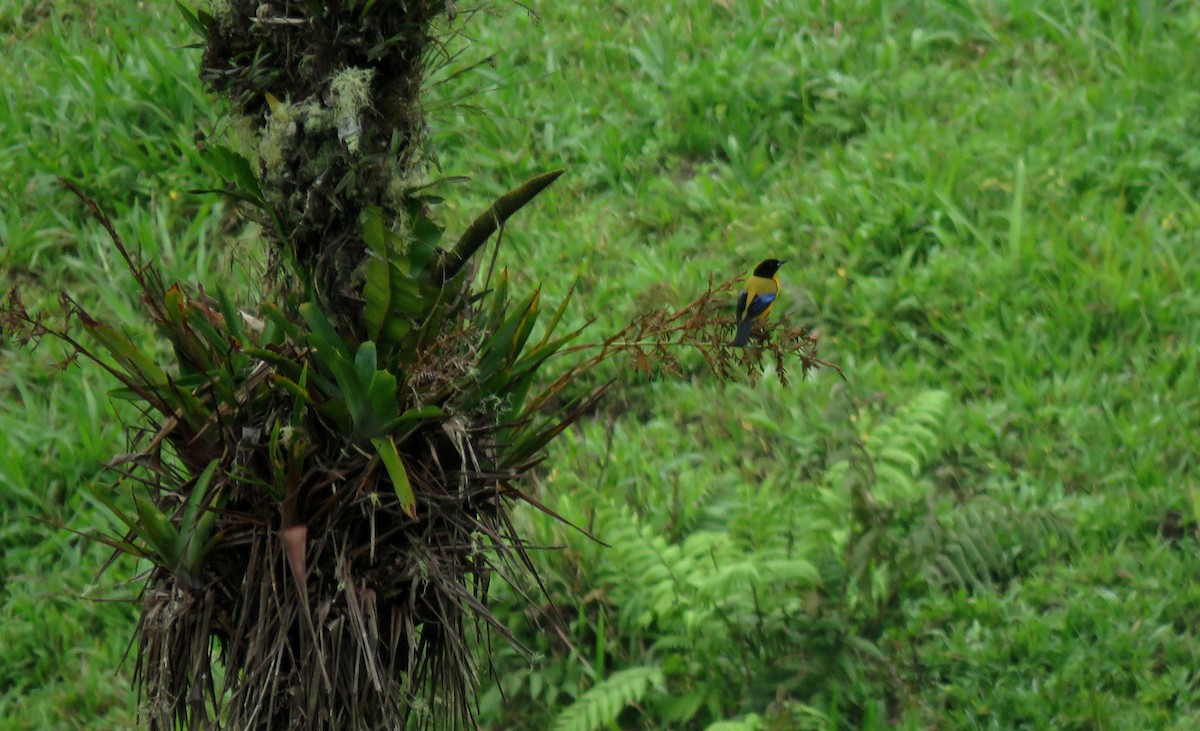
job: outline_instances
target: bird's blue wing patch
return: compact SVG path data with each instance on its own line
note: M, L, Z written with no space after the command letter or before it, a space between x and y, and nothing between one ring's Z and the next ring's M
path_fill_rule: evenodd
M757 296L750 302L746 313L748 317L756 317L764 313L775 299L776 294L765 294ZM741 299L738 304L741 305Z

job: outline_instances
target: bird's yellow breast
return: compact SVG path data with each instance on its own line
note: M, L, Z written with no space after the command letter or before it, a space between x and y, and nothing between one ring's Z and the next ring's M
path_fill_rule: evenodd
M744 290L747 295L746 299L745 310L739 313L739 317L745 317L756 297L767 295L778 295L780 287L777 275L769 279L752 275L745 281ZM773 306L773 301L763 312L758 315L758 319L764 318Z

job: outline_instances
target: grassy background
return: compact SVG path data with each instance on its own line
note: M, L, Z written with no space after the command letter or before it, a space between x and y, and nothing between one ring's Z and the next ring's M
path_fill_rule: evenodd
M433 86L429 105L434 142L445 175L472 175L470 184L446 188L445 218L452 233L495 194L536 173L565 165L570 172L506 231L502 259L522 282L557 300L576 281L575 322L596 316L595 334L610 332L642 310L690 300L710 276L731 277L768 255L789 259L781 316L820 328L823 355L846 369L845 387L829 372L788 388L714 384L700 368L683 379L650 383L614 365L621 384L607 409L555 447L541 485L551 503L607 532L608 554L529 517L531 531L569 546L540 557L567 624L563 643L529 628L534 661L503 652L497 661L512 701L485 687L483 717L494 728L545 728L589 688L619 686L617 728L702 728L725 717L751 727L785 689L816 727L1007 728L1195 728L1200 722L1199 564L1193 539L1175 548L1157 535L1166 510L1192 514L1196 480L1200 281L1195 250L1200 211L1200 91L1185 80L1200 78L1200 10L1188 3L1063 0L1056 2L717 2L674 5L638 1L621 3L531 3L541 21L508 4L468 25L474 59L495 52L495 64ZM36 307L51 307L59 290L136 329L129 279L98 229L54 177L81 180L169 276L188 281L245 281L253 234L231 226L220 203L184 191L212 186L195 159L193 133L213 128L218 113L194 81L195 50L170 4L16 2L0 8L0 34L12 63L0 65L0 268ZM828 477L848 443L869 438L906 404L934 390L944 392L934 440L909 475L921 499L947 504L984 494L1010 511L1067 515L1078 545L1068 559L1032 558L994 588L956 591L906 586L903 609L881 641L889 662L854 657L824 685L804 675L814 656L767 664L687 722L674 722L664 696L686 696L712 665L751 641L637 593L641 578L620 567L632 541L685 553L715 535L752 559L785 527L823 515L831 537L845 536ZM120 728L133 722L128 663L117 668L135 619L128 605L81 601L106 553L35 519L94 526L103 514L81 488L104 458L124 448L120 422L96 368L53 369L62 352L0 350L0 728ZM731 592L771 594L784 614L812 581L773 583L764 575L720 586ZM679 635L692 644L675 656L661 639ZM691 656L699 667L675 667L663 658Z

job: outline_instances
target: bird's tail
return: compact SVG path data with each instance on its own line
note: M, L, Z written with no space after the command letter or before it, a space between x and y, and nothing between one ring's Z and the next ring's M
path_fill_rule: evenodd
M738 321L736 334L731 344L736 347L743 347L748 344L755 319L750 316Z

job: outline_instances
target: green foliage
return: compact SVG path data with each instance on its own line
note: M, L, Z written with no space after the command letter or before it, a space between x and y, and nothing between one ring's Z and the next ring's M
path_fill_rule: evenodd
M761 717L756 714L752 714L742 719L718 721L706 727L705 731L761 731L763 726Z
M363 314L367 327L367 335L372 340L379 340L394 349L403 342L423 313L421 290L423 263L403 254L403 239L396 233L385 227L382 209L370 206L363 214L362 227L363 240L372 255L366 264L364 290L365 305ZM431 249L440 239L440 232L428 243ZM418 267L417 273L412 272L414 265Z
M276 231L282 231L284 225L279 213L268 200L252 164L246 157L223 145L206 145L200 148L200 158L208 169L218 177L228 182L231 186L228 190L216 191L196 191L200 192L220 192L233 200L250 205L266 214L269 221Z
M157 496L143 489L134 493L135 514L128 513L107 494L106 487L91 486L95 496L118 520L127 531L127 538L98 537L100 541L122 553L141 558L147 558L195 587L200 586L203 576L202 565L205 557L215 546L219 539L214 530L218 512L225 503L211 488L220 461L212 460L187 490L187 499L176 526L156 503Z
M943 588L979 591L1005 584L1032 566L1054 555L1068 552L1076 546L1071 522L1055 511L1004 506L989 498L981 497L959 505L915 528L908 538L907 550L922 559L922 576L933 584Z
M642 714L654 728L704 727L753 712L740 722L773 729L777 719L791 718L780 727L829 727L820 708L836 701L861 719L872 713L869 684L897 672L886 648L889 632L903 625L906 608L940 587L928 579L942 570L946 589L984 590L1019 576L1049 552L1070 549L1069 524L1054 514L1036 517L1020 530L1009 529L1030 512L1003 508L995 499L981 496L958 505L931 478L949 443L943 427L953 403L945 392L919 393L886 416L873 411L850 411L854 417L832 431L836 443L854 435L862 446L845 456L831 455L819 476L797 484L736 485L721 480L720 464L730 464L729 446L710 433L701 439L707 454L697 466L667 478L682 508L699 513L691 518L664 511L661 505L630 506L607 475L589 486L587 464L595 434L568 440L567 464L580 472L554 477L555 508L570 522L585 526L607 546L546 521L540 527L543 543L565 543L568 552L544 557L556 603L584 600L569 627L572 646L580 648L596 672L596 690L625 669L653 657L664 684L637 697ZM661 416L657 413L631 433L618 432L599 442L611 454L652 440ZM720 423L719 405L701 404L691 414L702 423ZM782 437L802 431L795 413L772 421ZM580 690L576 702L590 708L592 690ZM620 708L627 700L618 694L606 708ZM904 689L885 683L884 694L900 693ZM792 699L788 707L772 705L779 698ZM538 670L528 670L531 691ZM697 435L676 435L684 443Z
M950 395L941 391L930 391L917 395L880 424L873 423L874 416L867 414L856 425L858 444L850 449L846 456L833 461L825 475L820 495L830 520L852 513L859 522L871 519L863 512L908 504L923 499L931 493L932 485L927 479L922 479L922 467L940 455L941 436L937 431L948 411Z
M557 716L552 727L556 731L600 731L616 722L621 712L630 705L640 703L650 689L662 686L662 671L656 666L628 668L614 673L585 692Z

